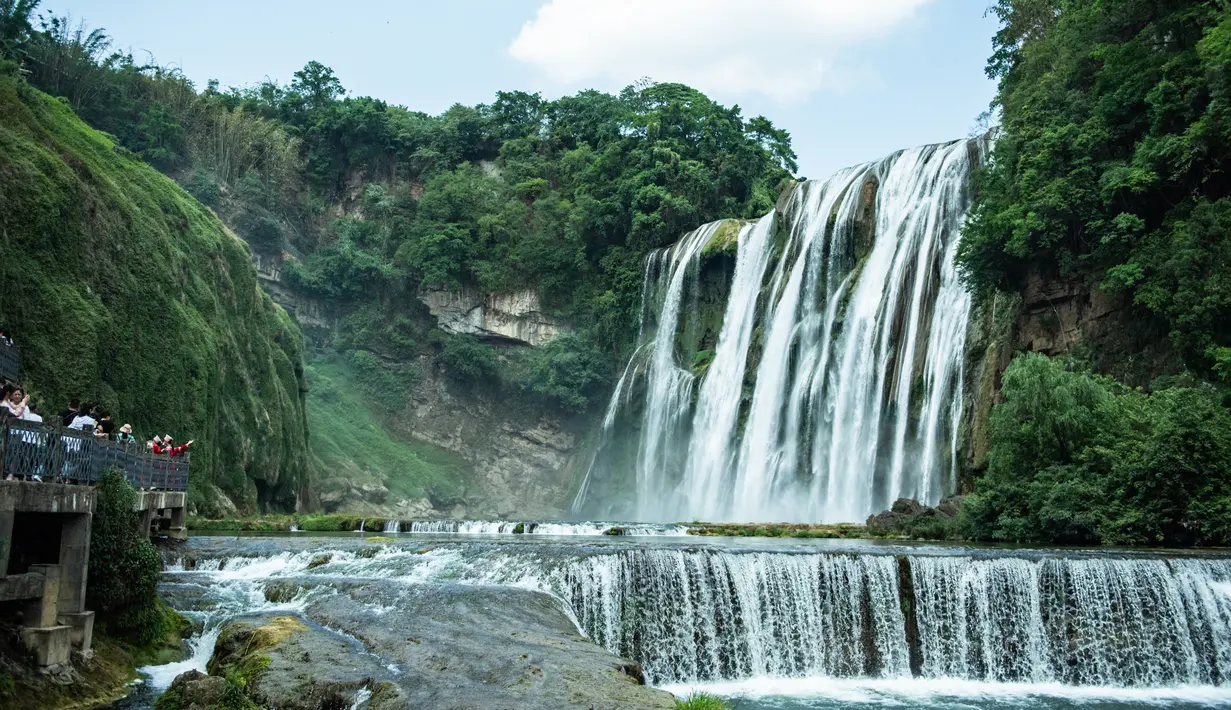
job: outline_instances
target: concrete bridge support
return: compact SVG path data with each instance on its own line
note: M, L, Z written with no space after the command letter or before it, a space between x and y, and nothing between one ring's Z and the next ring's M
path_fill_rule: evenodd
M165 532L169 538L177 540L187 540L187 533L185 521L186 501L186 493L169 491L145 491L140 493L134 510L141 513L140 529L147 537L152 534Z
M85 601L91 525L95 504L95 491L89 487L17 481L0 481L0 601L24 601L22 639L42 666L68 663L73 647L87 653L91 647L94 615L85 609Z

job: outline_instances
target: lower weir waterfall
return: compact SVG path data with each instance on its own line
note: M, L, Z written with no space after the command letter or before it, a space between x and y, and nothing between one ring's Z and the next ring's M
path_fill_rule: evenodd
M635 502L628 513L641 520L860 522L903 496L933 505L954 488L966 331L971 302L954 264L962 224L969 206L968 180L986 148L982 140L971 140L910 150L797 186L777 210L752 223L718 222L706 225L646 259L641 346L627 367L608 408L603 441L575 503L575 511L604 511L593 497L594 479L635 475ZM715 285L709 275L728 255L734 242L734 268Z
M648 683L669 687L706 687L764 679L823 679L916 688L939 682L972 684L983 692L1028 692L1119 697L1126 693L1198 693L1231 701L1231 558L1221 554L1187 555L1038 550L996 551L944 546L897 546L856 541L748 542L661 537L639 539L593 536L588 543L545 535L454 538L409 533L375 551L359 537L310 542L298 535L273 546L269 538L199 543L173 555L168 576L172 603L190 599L205 636L216 634L220 614L256 614L268 609L313 615L331 605L351 585L362 584L374 623L393 623L400 599L423 584L502 586L547 593L591 641L641 665ZM293 580L294 598L274 596L268 589L287 589L286 580Z

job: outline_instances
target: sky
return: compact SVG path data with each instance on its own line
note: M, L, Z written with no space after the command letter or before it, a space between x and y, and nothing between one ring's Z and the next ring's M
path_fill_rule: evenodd
M843 167L878 158L899 149L968 136L995 93L983 71L997 24L984 13L991 0L484 0L215 0L205 3L134 0L44 0L41 8L107 30L117 48L132 50L141 59L178 67L201 88L211 78L226 86L249 86L269 78L284 84L310 59L331 66L351 95L368 95L435 115L453 104L489 103L497 90L525 90L553 98L589 88L615 91L642 78L690 84L726 105L738 104L746 116L764 115L792 134L802 177L824 177Z

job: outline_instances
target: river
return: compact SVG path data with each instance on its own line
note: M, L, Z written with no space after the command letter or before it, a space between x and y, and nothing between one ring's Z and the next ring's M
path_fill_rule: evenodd
M697 689L724 697L739 709L915 707L942 708L1186 708L1231 706L1231 553L999 548L869 541L688 537L672 526L648 526L641 536L531 534L387 533L382 535L293 533L198 536L166 555L167 569L160 591L170 604L199 624L191 658L181 663L144 669L148 685L121 706L141 709L181 671L204 667L221 623L244 615L280 613L319 623L310 611L347 584L372 583L363 600L372 624L396 625L406 591L442 585L492 585L546 592L591 641L642 664L648 683L681 695ZM400 674L393 660L383 659L342 630L329 630Z

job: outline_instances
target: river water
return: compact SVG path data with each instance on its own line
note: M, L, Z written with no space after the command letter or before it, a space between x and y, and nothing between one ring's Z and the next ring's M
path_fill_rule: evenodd
M261 613L300 614L333 585L371 579L396 585L464 584L509 586L548 592L585 635L599 645L642 664L648 682L682 696L697 689L729 699L735 708L768 709L907 707L950 708L1187 708L1231 706L1231 554L1152 551L1014 549L859 541L687 537L668 525L638 536L471 533L385 533L377 543L358 533L198 536L168 555L162 596L200 625L191 657L182 663L144 669L148 685L122 706L141 709L181 671L204 668L221 624L232 618ZM372 600L374 618L397 618L396 594ZM304 583L292 597L268 593L272 586L289 581Z

